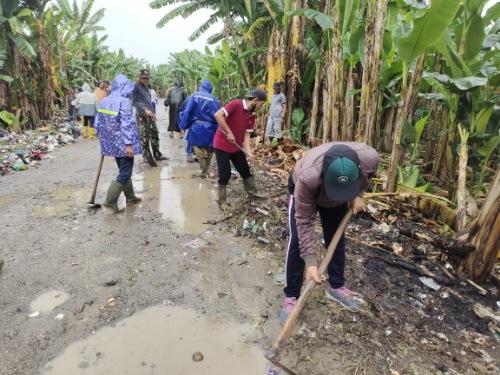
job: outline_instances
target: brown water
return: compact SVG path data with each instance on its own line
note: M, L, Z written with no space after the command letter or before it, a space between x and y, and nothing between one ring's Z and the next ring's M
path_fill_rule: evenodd
M113 327L106 327L84 340L72 344L58 357L46 365L39 373L50 375L127 375L157 374L162 375L220 375L224 374L245 375L264 374L266 369L266 362L262 353L257 347L245 342L245 336L251 334L252 325L242 324L200 314L195 311L171 306L156 306L139 312L128 318L119 322ZM192 355L199 351L204 355L201 361L195 362Z
M33 301L31 302L30 307L31 312L39 311L41 315L42 314L46 314L50 312L68 300L69 295L63 292L54 290L43 294L38 297Z
M147 199L158 198L158 210L163 216L167 220L171 221L174 228L184 233L193 234L199 234L205 231L209 227L204 222L218 213L215 203L216 196L215 189L211 186L210 181L191 177L197 171L191 167L164 165L165 166L146 170L145 172L134 175L133 180L136 189L143 192L143 196Z
M56 217L66 215L81 206L85 206L89 199L92 191L89 188L83 189L72 186L63 186L52 191L53 199L53 203L49 205L37 205L32 208L33 215L38 218L43 218Z

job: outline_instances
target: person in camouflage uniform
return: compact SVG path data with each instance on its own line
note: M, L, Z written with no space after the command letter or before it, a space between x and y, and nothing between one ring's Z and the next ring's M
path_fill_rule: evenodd
M139 126L142 142L143 156L150 166L155 167L157 166L156 161L167 160L167 157L163 156L160 151L159 138L159 133L156 124L156 116L155 116L151 101L151 97L148 85L150 78L149 70L141 69L138 82L135 84L132 96L132 103L137 112L137 122Z

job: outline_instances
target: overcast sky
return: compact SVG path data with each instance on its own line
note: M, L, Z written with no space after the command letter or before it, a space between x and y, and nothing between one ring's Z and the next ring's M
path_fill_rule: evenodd
M123 49L127 55L145 59L154 65L166 62L170 53L181 51L185 49L195 49L204 50L207 37L220 30L223 25L216 25L194 42L189 42L188 37L211 13L207 10L200 10L188 19L176 18L160 29L156 28L156 24L172 7L166 7L156 10L149 7L150 0L95 0L94 12L101 8L105 8L105 18L101 23L105 28L108 36L107 45L113 50ZM81 4L83 0L78 0Z

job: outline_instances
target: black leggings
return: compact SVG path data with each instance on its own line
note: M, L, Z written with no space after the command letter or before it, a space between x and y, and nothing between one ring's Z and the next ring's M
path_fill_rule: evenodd
M83 116L83 126L87 126L94 127L95 116Z
M246 156L241 150L235 153L229 153L221 150L215 149L215 153L217 162L219 179L218 180L219 185L227 185L231 177L231 170L230 163L231 161L235 168L244 180L252 176L251 175L250 168L247 161Z

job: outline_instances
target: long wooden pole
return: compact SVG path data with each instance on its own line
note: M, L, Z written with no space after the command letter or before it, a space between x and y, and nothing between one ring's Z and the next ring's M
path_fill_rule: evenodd
M277 338L272 345L271 353L265 356L272 362L276 364L276 360L283 345L286 341L293 333L299 316L303 308L307 303L313 291L317 284L314 280L310 280L306 285L292 312L288 317L284 325ZM352 211L349 210L338 227L329 245L326 253L318 269L318 273L320 276L324 274L329 264L332 259L338 244L345 231L347 225L352 216Z

